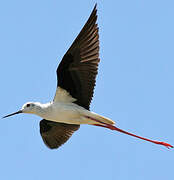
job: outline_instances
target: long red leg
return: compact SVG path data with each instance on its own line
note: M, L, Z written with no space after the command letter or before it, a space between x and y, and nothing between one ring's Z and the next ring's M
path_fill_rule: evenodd
M128 135L141 139L147 141L157 144L162 145L168 148L169 150L169 148L173 148L173 146L167 143L153 140L149 139L139 136L136 135L123 130L112 125L104 123L93 118L89 117L86 118L89 118L97 122L102 123L100 124L94 124L92 125L104 127L112 130L115 130Z

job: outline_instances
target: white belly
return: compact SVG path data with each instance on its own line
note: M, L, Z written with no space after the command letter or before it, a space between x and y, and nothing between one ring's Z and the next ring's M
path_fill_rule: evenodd
M55 102L57 103L53 103L47 110L47 113L44 113L44 117L42 116L44 118L48 120L55 121L55 122L59 122L71 124L86 124L88 123L84 121L83 115L85 114L89 114L91 112L73 103L69 103Z
M89 111L82 107L77 105L78 104L63 102L54 102L44 107L42 112L36 114L47 120L64 123L71 124L98 124L98 121L106 123L110 124L114 124L115 123L111 120L95 113ZM97 121L95 121L96 119Z

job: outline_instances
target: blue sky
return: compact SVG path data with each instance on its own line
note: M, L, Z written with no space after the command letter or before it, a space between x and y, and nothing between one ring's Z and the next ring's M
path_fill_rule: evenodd
M1 24L0 33L0 57L1 107L0 116L16 111L27 101L49 102L54 96L56 85L56 69L62 57L88 18L95 3L98 2L98 22L100 30L100 55L101 61L93 100L91 106L91 110L115 120L118 127L145 137L168 142L174 145L174 82L174 1L150 0L137 0L79 1L60 1L56 0L38 1L7 0L0 2L0 20ZM173 180L174 150L160 146L102 128L83 125L64 146L57 150L49 150L43 143L39 133L39 122L41 118L31 115L24 114L1 120L0 125L1 158L0 163L0 179L6 180L57 179L65 180L69 179L82 180L96 179L105 180L131 180L164 179Z

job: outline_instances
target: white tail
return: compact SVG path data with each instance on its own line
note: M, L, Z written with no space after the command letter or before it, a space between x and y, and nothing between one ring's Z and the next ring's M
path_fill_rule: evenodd
M100 115L93 112L91 112L89 116L85 116L85 117L94 121L95 122L89 124L101 124L99 122L112 125L116 123L110 119Z

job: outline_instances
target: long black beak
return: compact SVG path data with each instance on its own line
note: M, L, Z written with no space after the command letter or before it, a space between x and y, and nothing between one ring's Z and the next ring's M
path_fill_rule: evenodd
M20 110L16 112L5 116L1 118L6 118L10 116L16 115L17 114L22 113L22 110Z

